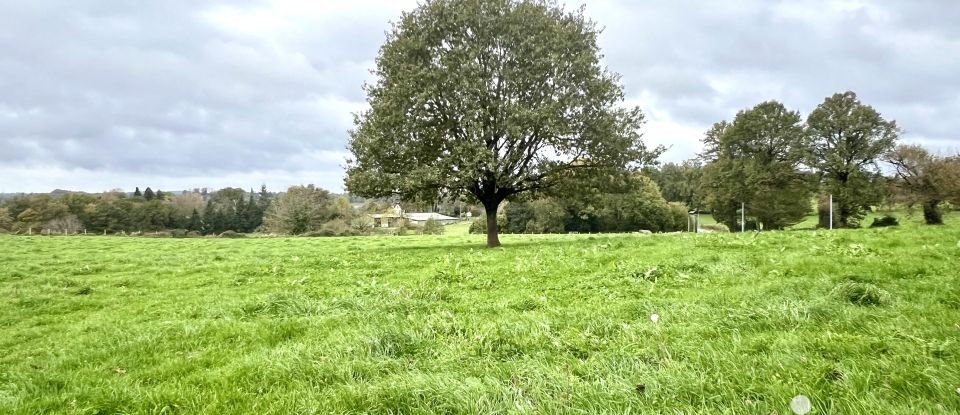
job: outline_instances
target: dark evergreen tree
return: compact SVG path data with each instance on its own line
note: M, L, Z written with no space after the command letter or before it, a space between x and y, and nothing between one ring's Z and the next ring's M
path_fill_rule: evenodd
M186 229L190 231L195 231L199 232L202 231L202 225L200 213L194 208L186 225Z
M143 195L142 194L138 186L137 188L136 186L135 191L133 196L135 197L139 197Z
M150 187L148 187L144 190L143 195L144 199L149 201L154 199L155 195L153 191Z

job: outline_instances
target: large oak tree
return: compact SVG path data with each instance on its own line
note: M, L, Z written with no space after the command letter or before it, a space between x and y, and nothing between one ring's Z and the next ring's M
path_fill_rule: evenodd
M738 229L740 224L739 210L744 203L748 214L766 229L781 229L800 222L811 209L810 201L813 189L811 175L801 170L809 148L799 113L788 109L777 101L768 101L739 112L732 123L719 122L706 132L704 139L704 153L700 156L709 162L704 169L703 186L713 210L714 217L732 229Z
M429 0L405 15L391 29L376 61L375 82L365 87L369 109L357 114L348 149L354 154L347 167L346 187L351 193L368 197L398 196L405 200L428 200L472 195L484 206L488 223L487 245L499 246L495 213L502 201L521 194L548 190L574 169L577 175L624 172L653 159L659 152L646 149L638 132L644 117L638 108L623 108L623 90L618 76L602 67L595 23L584 16L583 9L569 12L552 1L520 0Z
M859 221L865 216L867 207L880 201L882 183L880 171L876 161L893 148L900 133L894 121L887 121L874 108L859 101L856 94L848 91L827 97L807 118L807 130L813 140L811 165L821 174L825 190L833 195L833 199L838 208L839 220L842 227L859 227Z

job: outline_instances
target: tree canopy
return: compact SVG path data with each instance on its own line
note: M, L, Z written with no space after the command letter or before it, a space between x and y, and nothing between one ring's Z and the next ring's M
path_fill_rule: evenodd
M811 112L807 120L807 130L812 140L810 164L822 177L825 191L834 195L834 202L838 208L840 226L857 227L869 206L879 202L881 195L878 181L881 177L877 161L895 146L900 132L894 121L887 121L873 107L861 103L853 91L833 94Z
M917 145L899 145L885 155L885 160L895 167L896 183L905 193L909 204L920 203L922 207L926 224L943 224L940 206L942 202L960 203L960 156L946 157L937 156Z
M639 132L644 117L638 108L625 108L618 75L607 71L600 62L597 25L583 15L583 10L567 11L552 1L516 0L428 0L396 22L378 56L374 83L365 87L369 109L357 114L349 145L353 157L348 162L345 184L351 193L367 197L399 196L403 199L427 200L471 195L482 203L493 226L487 226L489 247L499 246L495 212L502 201L522 193L543 191L554 186L567 171L618 172L653 160L660 151L646 148Z
M810 175L800 170L807 154L808 144L799 113L786 109L780 102L768 101L739 112L732 123L722 122L715 124L705 135L704 141L705 149L704 155L710 162L705 168L705 186L712 204L715 218L732 229L738 229L740 218L738 211L744 203L750 215L767 229L780 229L798 222L812 209L810 203L813 187Z

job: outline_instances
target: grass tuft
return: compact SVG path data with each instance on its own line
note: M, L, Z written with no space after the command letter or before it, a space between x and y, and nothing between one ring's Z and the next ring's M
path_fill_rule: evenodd
M852 304L863 306L878 306L883 305L889 302L891 297L888 292L873 284L862 282L847 281L839 284L833 289L832 294L834 297L842 301L846 301Z

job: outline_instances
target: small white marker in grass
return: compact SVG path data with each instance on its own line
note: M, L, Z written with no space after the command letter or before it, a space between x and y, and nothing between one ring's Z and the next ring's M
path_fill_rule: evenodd
M798 415L805 415L811 411L811 403L808 397L804 395L798 395L791 400L790 406L793 412Z
M959 396L960 394L960 388L957 388L956 391Z
M657 314L655 313L651 315L650 318L653 323L658 323L660 316Z

